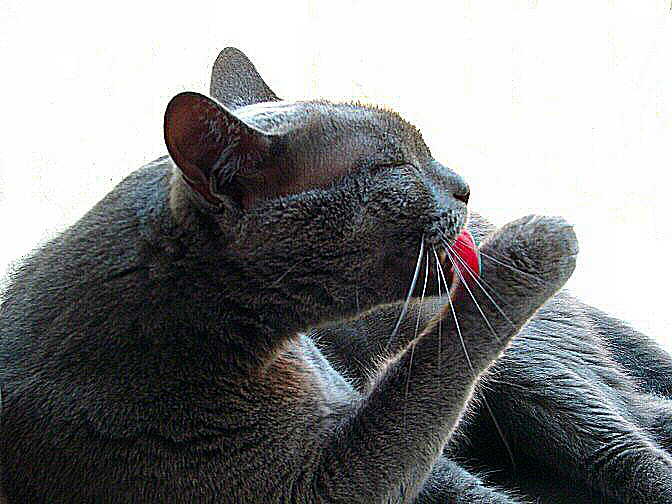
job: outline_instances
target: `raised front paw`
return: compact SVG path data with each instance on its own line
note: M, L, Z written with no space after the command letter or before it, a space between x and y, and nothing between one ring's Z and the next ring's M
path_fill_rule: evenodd
M560 217L529 215L505 225L499 230L481 247L482 269L482 277L488 282L495 282L492 288L501 293L510 292L514 295L522 295L524 290L535 298L546 298L559 289L570 277L574 270L579 249L576 236L571 225Z
M480 248L481 262L481 276L469 285L460 282L453 292L453 302L442 310L440 321L446 332L448 344L454 327L460 345L468 350L473 364L477 362L479 366L486 366L507 346L510 340L530 317L569 279L575 267L578 250L577 240L571 226L562 218L556 217L527 216L505 226L493 234ZM456 352L460 352L460 346L456 346Z

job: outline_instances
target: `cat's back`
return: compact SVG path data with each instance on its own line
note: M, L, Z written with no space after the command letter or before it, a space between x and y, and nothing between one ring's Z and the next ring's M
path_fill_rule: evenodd
M164 224L166 195L171 169L168 159L163 157L132 173L76 223L29 254L12 269L0 306L0 375L5 383L19 366L24 367L41 354L50 341L63 338L64 334L76 329L68 323L69 313L87 311L90 323L102 323L101 315L120 303L117 294L133 292L122 279L146 264ZM138 283L137 275L133 275L132 282ZM110 284L118 284L116 289L110 289ZM82 321L75 321L81 327Z
M27 257L12 274L0 308L0 384L3 402L0 447L18 463L5 469L10 494L27 502L36 496L45 501L69 496L70 501L125 499L150 502L219 496L232 501L252 500L295 491L305 495L309 487L287 488L287 479L310 485L308 468L319 451L323 434L355 397L347 383L340 378L306 338L297 338L256 372L241 376L234 348L212 339L241 323L231 294L201 288L208 261L208 246L187 223L178 223L169 202L173 165L163 157L131 174L78 222ZM60 489L52 482L58 467L67 467ZM270 480L267 473L269 464L287 471ZM213 295L221 311L212 313ZM222 328L217 335L211 324Z

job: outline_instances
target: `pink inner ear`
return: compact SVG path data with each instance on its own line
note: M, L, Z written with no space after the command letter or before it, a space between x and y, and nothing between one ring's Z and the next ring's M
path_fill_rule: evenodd
M177 116L174 124L175 132L175 147L181 158L205 172L216 162L221 151L224 147L221 136L218 132L221 128L217 117L207 105L195 104L188 114Z
M209 202L219 204L225 195L240 197L240 192L244 187L237 187L232 180L237 173L247 173L254 178L262 160L267 157L271 147L271 137L247 125L212 99L196 93L187 92L178 95L169 103L166 113L164 125L165 137L169 152L190 186ZM220 165L220 158L226 150L226 162Z
M164 134L167 147L171 156L182 173L185 180L207 201L211 203L219 203L218 199L210 192L209 183L210 168L216 160L223 147L221 143L221 136L218 138L211 133L217 130L216 124L213 124L216 119L216 105L204 96L193 93L183 93L174 97L168 105L164 120Z

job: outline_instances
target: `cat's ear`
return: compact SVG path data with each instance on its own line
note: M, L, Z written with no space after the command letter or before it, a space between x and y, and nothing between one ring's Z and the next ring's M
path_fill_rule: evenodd
M203 95L192 92L184 92L174 97L168 104L164 119L164 137L170 155L180 170L186 182L208 203L216 205L226 202L239 200L241 195L236 193L236 188L232 181L236 173L253 171L270 153L274 137L266 134L246 124L217 102Z
M233 109L252 104L280 100L263 80L250 60L239 50L231 46L222 50L218 56L213 66L210 89L210 95L229 108Z

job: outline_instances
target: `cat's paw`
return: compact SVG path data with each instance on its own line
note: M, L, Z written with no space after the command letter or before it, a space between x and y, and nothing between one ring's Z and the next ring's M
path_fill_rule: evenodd
M498 285L516 289L528 289L546 297L559 289L569 279L575 268L577 255L579 251L578 242L572 226L562 218L533 215L529 215L505 225L493 235L481 248L483 277L496 276Z
M441 313L439 321L445 333L447 345L455 344L453 355L460 355L464 348L468 349L468 364L471 369L483 369L492 363L508 345L512 338L529 319L570 277L575 267L578 248L576 236L571 226L564 219L557 217L528 216L508 224L493 234L480 248L481 262L481 275L470 286L460 282L451 293L452 303L445 306ZM435 326L430 324L427 329L432 331Z

